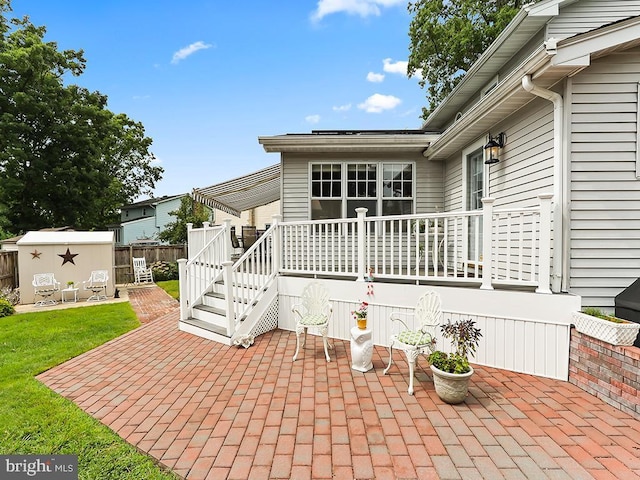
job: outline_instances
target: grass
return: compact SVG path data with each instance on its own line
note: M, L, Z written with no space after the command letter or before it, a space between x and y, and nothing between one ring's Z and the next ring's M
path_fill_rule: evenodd
M156 285L164 290L175 299L179 299L179 280L170 280L168 281L162 281L156 282Z
M81 410L76 405L50 390L33 377L38 374L139 326L135 313L127 302L107 305L21 314L0 318L0 454L62 454L79 455L79 478L109 480L132 479L176 479L174 475L161 469L151 458L140 453L111 430Z

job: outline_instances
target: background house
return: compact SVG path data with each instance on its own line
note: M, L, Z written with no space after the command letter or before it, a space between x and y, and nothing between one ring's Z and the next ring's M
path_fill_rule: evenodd
M161 243L157 237L160 232L165 229L168 223L175 221L175 217L168 212L176 211L180 207L181 199L188 194L180 194L180 195L151 198L121 207L121 221L119 225L110 226L109 230L114 232L116 244L121 245L152 245Z

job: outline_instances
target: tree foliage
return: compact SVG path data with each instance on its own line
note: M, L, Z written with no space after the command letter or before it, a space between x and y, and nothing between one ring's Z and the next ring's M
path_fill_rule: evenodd
M16 233L46 227L70 225L80 229L102 228L111 221L116 220L118 208L144 194L151 194L163 171L161 167L154 165L155 156L149 151L152 140L145 136L144 126L123 114L116 114L107 109L107 96L73 84L65 86L65 78L81 76L86 64L83 51L59 50L55 42L45 42L46 27L32 25L28 18L7 18L11 10L9 0L0 0L0 137L0 208Z
M211 211L208 207L201 203L196 201L187 194L181 200L180 207L176 210L169 212L172 215L176 217L176 221L168 223L165 228L158 236L160 240L173 244L182 244L187 243L187 223L192 223L194 228L202 228L203 222L211 220Z
M409 76L421 75L420 85L427 88L427 97L428 107L422 109L424 120L429 114L453 89L463 76L484 51L497 37L513 18L523 4L523 0L418 0L409 4L408 9L413 15L409 30L410 48L408 71Z

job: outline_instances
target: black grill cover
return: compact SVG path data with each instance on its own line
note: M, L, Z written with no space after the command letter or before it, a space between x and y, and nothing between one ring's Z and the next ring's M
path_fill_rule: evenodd
M637 280L615 297L615 316L627 320L637 323L640 323L640 279ZM640 336L639 334L634 343L635 346L640 347Z

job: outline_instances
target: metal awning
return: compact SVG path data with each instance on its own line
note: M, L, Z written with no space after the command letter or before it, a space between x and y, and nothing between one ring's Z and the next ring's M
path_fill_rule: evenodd
M194 188L192 194L194 199L212 208L220 210L235 216L240 217L242 211L268 204L280 199L280 163L235 179L202 188Z

